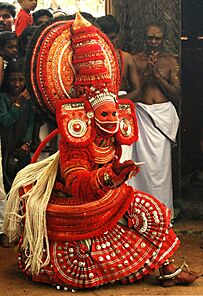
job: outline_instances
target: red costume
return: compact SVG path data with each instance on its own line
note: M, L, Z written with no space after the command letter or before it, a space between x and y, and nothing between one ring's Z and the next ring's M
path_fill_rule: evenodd
M34 21L31 13L26 12L25 10L21 9L19 12L15 21L15 32L17 36L18 37L19 37L27 26L29 26L33 25Z
M61 135L59 153L41 162L32 164L18 175L14 182L8 203L8 217L5 228L10 237L15 237L18 225L14 222L23 221L20 243L19 264L24 273L34 280L64 287L77 289L94 287L113 281L119 281L123 283L134 282L158 268L172 255L180 243L170 225L170 210L152 196L146 193L138 191L124 183L131 177L136 175L139 169L131 160L119 163L122 144L130 144L137 140L137 126L133 103L127 100L116 100L119 84L119 71L115 51L106 36L78 15L75 21L61 21L53 22L36 33L36 41L31 45L28 81L31 91L44 111L54 118L56 113L58 128ZM12 214L18 211L20 206L22 217ZM19 201L15 198L20 187Z

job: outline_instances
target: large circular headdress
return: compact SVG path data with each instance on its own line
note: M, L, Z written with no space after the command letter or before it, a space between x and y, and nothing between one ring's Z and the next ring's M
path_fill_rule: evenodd
M120 80L119 71L116 54L112 45L108 38L101 31L86 20L78 13L75 20L55 20L39 28L33 36L27 55L28 70L26 76L28 89L40 107L43 112L53 119L55 119L56 107L58 101L70 98L77 98L85 96L89 99L93 97L96 89L98 98L98 91L103 92L103 91L116 95L118 91ZM95 101L90 104L94 105Z

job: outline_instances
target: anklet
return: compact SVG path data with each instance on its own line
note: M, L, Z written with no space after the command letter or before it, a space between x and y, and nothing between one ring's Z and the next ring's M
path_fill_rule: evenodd
M185 261L184 261L181 267L177 269L174 273L163 275L158 276L156 279L160 281L169 279L173 279L182 272L184 267L188 270L188 266Z

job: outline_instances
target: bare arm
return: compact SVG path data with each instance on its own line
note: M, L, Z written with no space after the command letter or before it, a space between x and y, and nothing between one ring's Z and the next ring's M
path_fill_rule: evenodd
M127 94L127 98L131 99L133 102L137 102L140 95L141 89L140 85L140 81L137 68L135 61L134 61L132 56L130 55L129 61L128 78L129 84L132 91Z
M132 55L126 52L122 52L123 56L124 70L124 74L123 72L124 77L122 77L122 80L127 81L128 84L130 88L130 91L127 93L128 94L120 97L128 98L134 102L138 101L138 97L140 94L140 80L138 74L137 67L135 62L133 59Z
M177 103L180 97L180 87L179 70L179 66L177 60L173 57L166 57L169 59L170 67L169 73L169 77L167 80L162 74L160 70L159 72L158 63L154 62L156 63L153 65L152 64L153 72L154 76L163 92L167 98L175 104Z

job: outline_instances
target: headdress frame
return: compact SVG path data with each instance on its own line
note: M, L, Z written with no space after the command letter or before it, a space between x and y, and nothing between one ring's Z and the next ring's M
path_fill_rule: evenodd
M96 89L101 87L100 76L91 86L91 82L85 81L79 82L80 79L84 80L85 75L77 75L77 68L75 72L75 66L74 59L75 51L73 48L77 42L77 33L82 30L77 28L73 33L73 25L75 21L71 20L53 20L38 28L32 38L27 54L26 77L28 90L35 102L48 117L55 120L56 116L56 102L66 99L83 97L80 92L81 89L86 89L91 98L92 90L92 85ZM89 31L93 30L98 37L98 43L101 47L102 53L104 55L105 63L107 67L107 75L109 79L104 87L113 85L114 93L117 93L120 81L119 68L116 54L112 44L106 36L97 28L90 24L89 28L85 28L88 38Z

